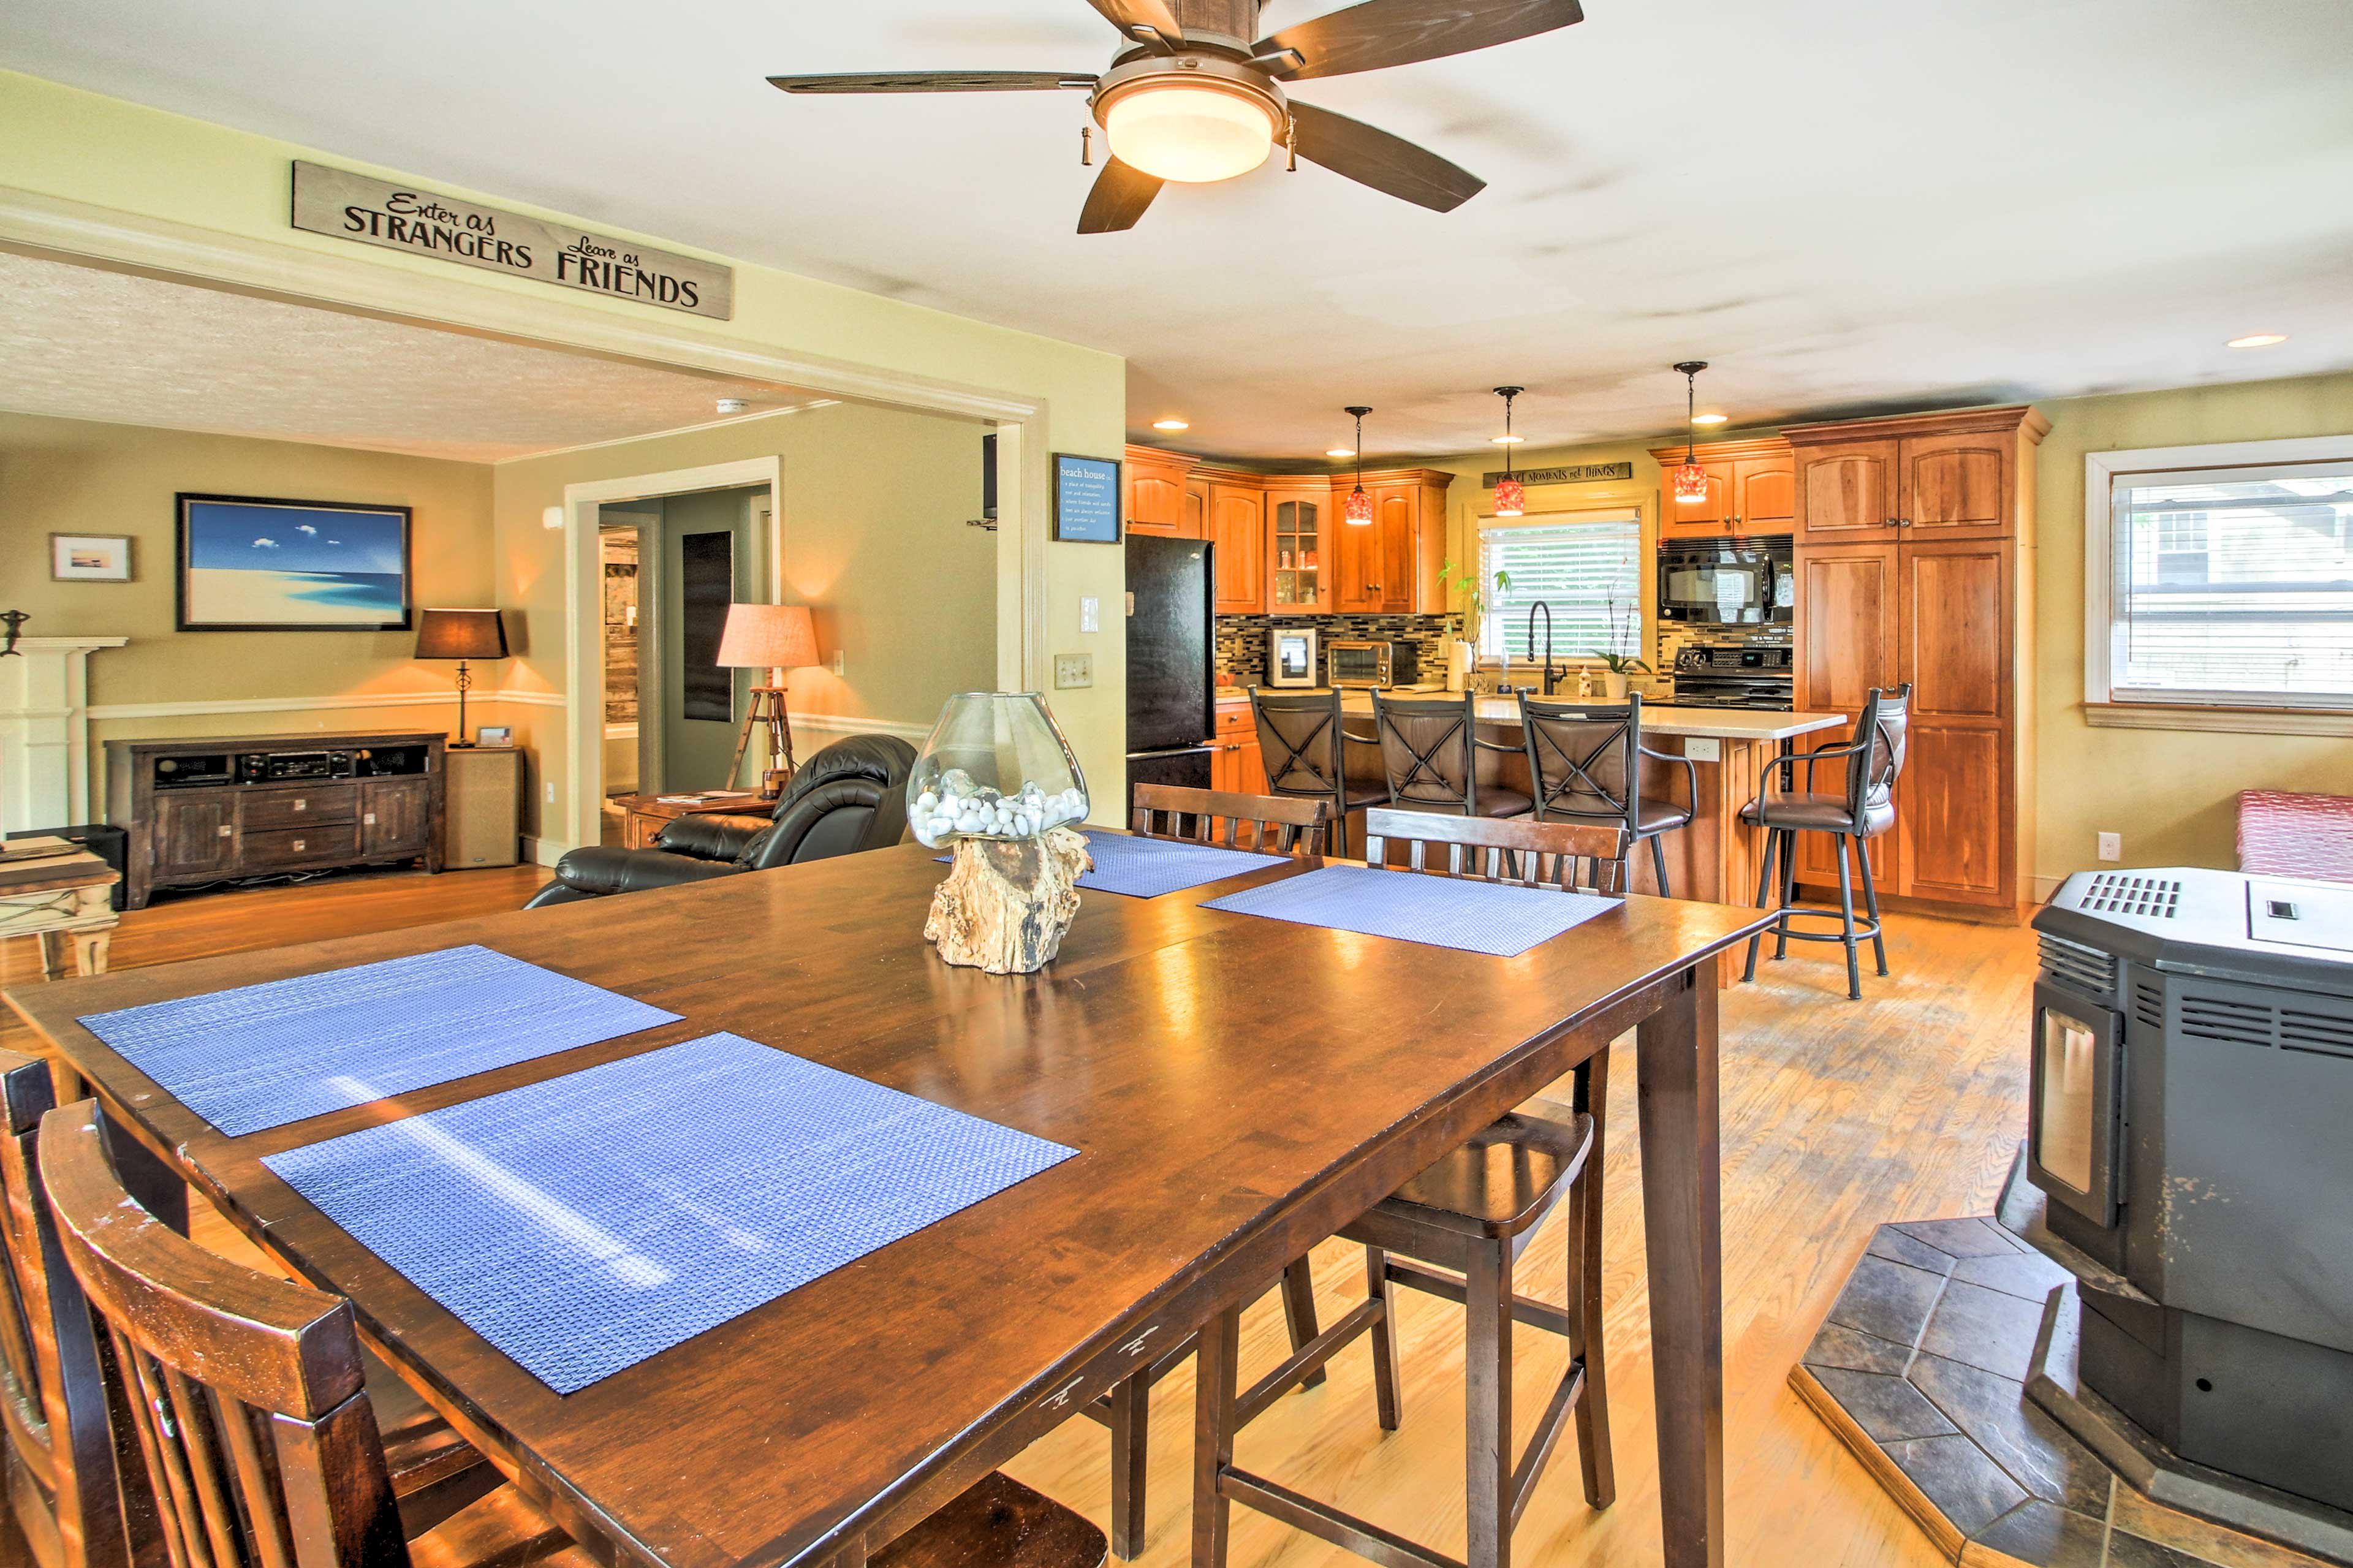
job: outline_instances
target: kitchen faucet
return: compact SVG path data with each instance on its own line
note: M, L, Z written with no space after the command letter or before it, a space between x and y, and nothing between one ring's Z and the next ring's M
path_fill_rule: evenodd
M1531 658L1535 658L1535 612L1542 609L1545 619L1544 652L1540 668L1541 695L1547 698L1554 695L1556 679L1567 670L1555 665L1553 658L1553 620L1548 603L1538 599L1530 605L1527 639Z

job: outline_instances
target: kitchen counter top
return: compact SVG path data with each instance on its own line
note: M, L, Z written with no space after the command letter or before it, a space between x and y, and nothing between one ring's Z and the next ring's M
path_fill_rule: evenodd
M1655 703L1646 700L1641 712L1644 734L1754 742L1777 742L1833 728L1847 722L1847 714L1746 710ZM1514 723L1520 719L1517 699L1490 696L1478 699L1474 715L1482 723ZM1344 711L1369 716L1372 710L1370 692L1360 689L1348 689L1344 695ZM1248 690L1242 690L1238 700L1247 701ZM1409 694L1419 696L1442 695L1435 692Z

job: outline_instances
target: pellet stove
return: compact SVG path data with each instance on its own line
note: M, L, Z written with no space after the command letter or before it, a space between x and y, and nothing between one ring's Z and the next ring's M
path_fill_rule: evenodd
M2183 1459L2342 1510L2353 1510L2353 886L2187 868L2073 875L2035 919L2042 961L2034 993L2028 1177L2047 1197L2047 1230L2103 1268L2080 1280L2080 1382Z

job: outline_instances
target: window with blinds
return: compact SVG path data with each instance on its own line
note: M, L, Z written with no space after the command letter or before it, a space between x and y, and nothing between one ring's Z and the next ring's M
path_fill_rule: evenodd
M2242 706L2353 707L2353 451L2341 460L2263 467L2117 474L2112 490L2109 682L2114 700Z
M1479 644L1482 657L1510 655L1514 660L1542 656L1544 616L1537 616L1535 648L1528 646L1530 605L1541 600L1550 607L1554 657L1561 660L1592 658L1604 651L1634 658L1641 648L1641 546L1640 518L1490 527L1481 530L1480 580L1487 599ZM1498 570L1509 574L1509 587L1499 591L1493 584Z

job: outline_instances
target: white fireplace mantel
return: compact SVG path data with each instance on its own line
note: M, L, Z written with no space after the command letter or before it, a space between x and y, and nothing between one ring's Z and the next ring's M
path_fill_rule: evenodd
M0 831L16 832L95 821L91 814L87 659L92 652L126 646L128 637L23 637L14 656L0 658Z

